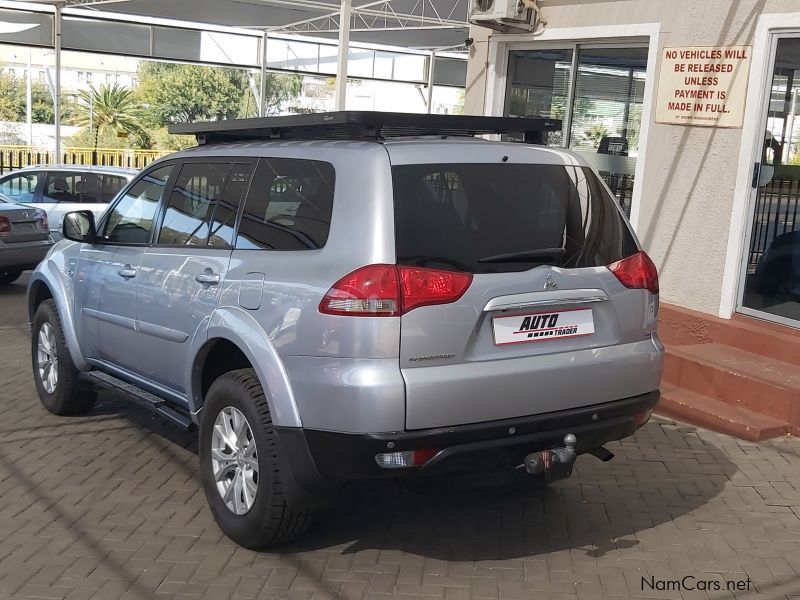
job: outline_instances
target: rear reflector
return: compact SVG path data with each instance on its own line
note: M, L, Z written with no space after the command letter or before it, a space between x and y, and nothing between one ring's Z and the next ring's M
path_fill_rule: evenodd
M455 302L466 292L472 281L472 275L468 273L384 264L378 264L362 267L348 274L335 283L320 303L319 310L325 314L356 316L399 316L421 306L444 304Z
M7 235L11 230L11 223L8 217L4 216L0 216L0 235Z
M382 468L388 469L414 467L422 465L432 458L439 450L437 449L425 449L421 450L406 451L377 454L375 457L376 463Z
M648 410L641 411L634 414L634 420L636 427L640 427L644 425L649 420L653 413L653 409L646 409Z
M645 289L654 294L658 294L659 290L659 286L657 270L653 262L645 252L641 251L633 255L609 265L608 268L625 287L632 289Z

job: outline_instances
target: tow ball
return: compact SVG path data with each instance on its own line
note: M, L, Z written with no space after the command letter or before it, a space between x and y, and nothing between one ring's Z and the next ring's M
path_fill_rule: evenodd
M544 474L545 481L554 481L567 478L571 475L577 455L575 448L578 440L574 434L566 434L563 439L564 447L558 447L532 453L526 456L522 465L529 474L534 475ZM587 452L605 462L613 459L614 455L604 447L600 446Z
M524 468L531 475L543 475L548 482L568 478L572 473L573 466L577 457L575 449L577 439L574 434L566 434L563 439L564 447L559 447L532 453L526 456L524 460Z

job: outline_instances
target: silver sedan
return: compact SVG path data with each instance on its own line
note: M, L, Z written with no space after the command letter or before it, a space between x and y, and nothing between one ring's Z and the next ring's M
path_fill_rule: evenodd
M4 196L0 195L0 285L6 285L14 282L24 270L35 268L44 257L54 242L50 236L47 215L43 210L18 204Z

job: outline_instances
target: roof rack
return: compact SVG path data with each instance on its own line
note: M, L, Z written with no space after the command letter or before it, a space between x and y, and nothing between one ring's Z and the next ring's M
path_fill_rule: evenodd
M170 125L169 132L174 134L195 135L199 144L248 140L291 139L385 140L394 137L423 136L473 136L487 134L514 134L527 143L540 144L544 142L544 132L561 131L562 123L558 119L421 114L365 111L341 111L336 112L216 121L212 122Z

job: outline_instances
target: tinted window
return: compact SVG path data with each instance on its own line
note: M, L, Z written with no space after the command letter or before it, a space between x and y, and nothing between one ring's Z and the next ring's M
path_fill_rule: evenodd
M142 176L126 193L117 203L111 211L106 221L104 239L110 242L136 244L148 244L158 203L165 187L173 165L167 165L149 172Z
M32 202L34 198L34 194L38 183L39 177L38 173L24 173L10 176L4 179L0 185L0 193L1 193L19 202Z
M568 268L607 265L637 251L636 244L614 202L591 169L553 165L499 164L456 164L396 166L393 170L395 204L397 257L399 263L484 273L528 270L538 264L554 264Z
M324 162L299 159L261 159L250 187L239 228L236 243L236 249L306 250L324 247L328 237L333 203L335 173L332 165Z
M222 248L232 248L233 242L234 226L239 205L245 192L253 170L253 164L234 164L229 176L222 196L216 201L211 219L211 223L208 242L208 246Z
M188 245L197 246L208 245L221 248L228 248L232 247L233 228L239 203L244 192L253 167L248 164L208 163L188 163L183 166L174 186L159 234L158 243L162 245Z
M77 203L98 203L98 178L96 174L83 172L68 172L56 171L47 174L41 202L58 203L62 202Z
M99 184L99 203L110 203L116 196L123 187L127 184L128 180L124 177L115 175L103 174L98 174Z

